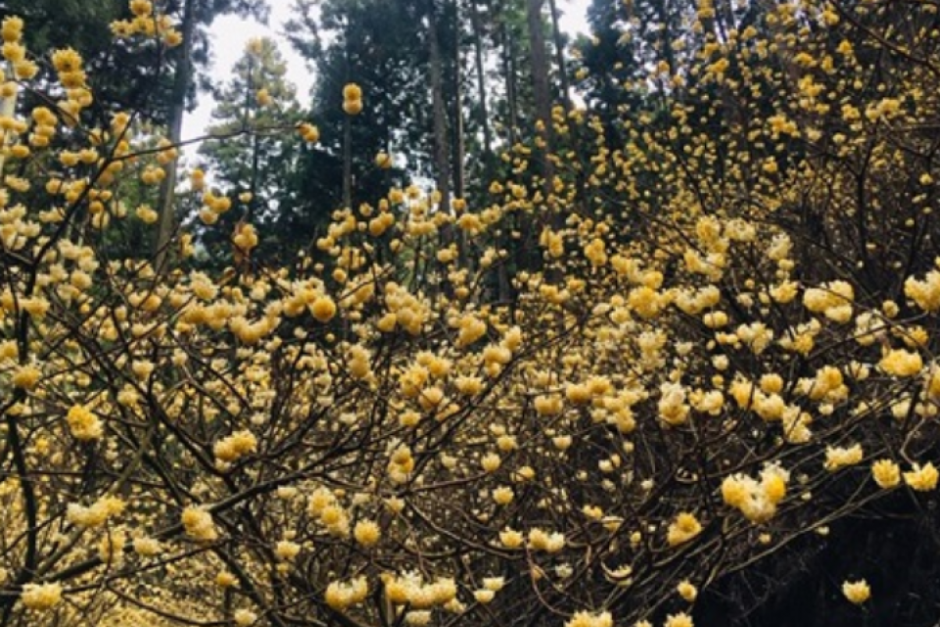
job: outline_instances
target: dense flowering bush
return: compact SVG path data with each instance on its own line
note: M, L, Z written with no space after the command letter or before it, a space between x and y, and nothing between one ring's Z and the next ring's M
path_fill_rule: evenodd
M935 354L940 292L940 259L934 256L934 137L922 130L938 123L934 38L897 43L932 5L908 6L894 31L882 32L878 20L897 3L869 2L854 6L786 2L766 15L774 40L755 40L749 29L710 41L685 75L663 66L653 71L697 101L663 98L665 122L643 116L622 122L627 146L606 146L604 130L586 111L556 109L557 136L577 135L596 151L586 162L560 155L550 197L539 182L493 181L488 204L442 207L419 188L394 189L373 204L338 210L314 257L292 267L206 273L193 264L190 234L178 232L168 266L158 272L147 258L110 258L105 236L124 221L157 222L150 205L127 206L122 180L159 184L177 149L136 127L134 113L116 113L109 128L87 128L82 112L94 100L77 51L59 50L31 61L19 42L24 24L10 17L1 26L9 75L2 87L5 174L0 203L0 625L186 624L291 625L557 624L578 627L636 624L692 625L698 598L723 579L779 555L879 502L919 503L937 488L939 367ZM178 43L178 35L142 0L133 0L134 21L115 25L116 34ZM499 244L512 229L537 230L539 262L523 270ZM236 204L193 173L190 192L206 225ZM225 253L243 268L265 235L240 222ZM847 571L836 588L853 604L877 599L879 590ZM493 275L514 268L512 303L494 298ZM351 115L368 115L360 88L349 85L342 106ZM694 132L689 115L719 115L715 99L724 102L718 127ZM31 84L39 62L52 62L59 84ZM779 91L774 111L755 95L762 85ZM46 94L37 106L15 108L20 92ZM525 164L530 148L508 147L507 158ZM296 131L316 143L318 128L305 123ZM695 23L708 29L706 5ZM883 54L876 69L861 59Z

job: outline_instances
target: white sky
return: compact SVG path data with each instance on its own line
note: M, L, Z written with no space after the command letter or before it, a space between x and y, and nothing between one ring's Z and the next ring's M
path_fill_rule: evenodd
M270 0L271 13L268 27L253 20L246 20L231 16L224 16L214 21L210 34L214 59L212 75L223 81L230 75L234 65L241 56L249 39L258 37L267 36L281 42L280 50L288 65L287 79L296 86L299 101L304 105L313 83L312 73L306 68L303 58L278 34L283 32L283 25L290 17L292 0ZM589 33L586 17L586 12L589 0L558 0L558 9L562 13L561 24L563 30L570 33ZM183 133L184 140L202 135L210 122L214 103L210 95L200 94L199 105L195 111L184 118ZM195 154L197 146L193 145L185 152L191 155Z

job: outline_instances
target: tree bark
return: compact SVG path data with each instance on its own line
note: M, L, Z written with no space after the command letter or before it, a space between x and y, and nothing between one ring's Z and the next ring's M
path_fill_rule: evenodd
M570 109L570 88L568 80L567 66L564 55L564 47L562 35L559 24L559 14L556 0L549 0L549 5L552 23L556 62L558 69L559 81L559 85L561 89L561 101L566 111Z
M527 0L527 20L529 33L535 112L535 116L539 127L538 134L544 143L540 151L540 167L543 180L543 191L547 199L553 187L554 170L550 158L552 147L552 111L548 64L542 18L543 0Z
M182 137L182 123L186 105L186 96L190 85L192 72L192 46L196 20L195 7L197 0L186 0L183 6L182 35L183 39L180 58L175 69L170 112L168 122L168 139L175 147L180 144ZM175 190L177 179L177 164L175 159L164 165L165 176L161 182L158 199L159 227L154 247L155 265L157 272L161 271L166 262L169 244L175 229Z
M344 116L343 129L343 204L345 208L352 210L352 116L348 114ZM351 71L349 57L349 26L347 22L344 36L344 56L346 80L347 84L351 81Z
M515 54L512 37L508 34L508 28L504 21L501 31L501 37L503 46L503 73L506 83L508 113L507 130L508 141L510 145L514 145L517 139L518 121L518 102L516 86L517 82L517 75L515 61Z
M465 198L466 179L464 166L465 160L465 130L462 105L463 95L461 76L461 56L459 27L460 23L459 6L456 0L453 0L453 21L455 32L453 44L452 98L453 150L453 163L452 168L453 174L454 198Z
M437 189L441 196L440 207L446 210L450 207L449 162L449 146L445 104L443 90L443 80L442 61L437 28L437 23L434 0L428 0L429 33L428 38L432 98L435 172Z
M482 129L484 144L484 179L487 184L492 180L494 173L494 158L492 148L492 130L490 126L486 86L485 71L483 59L483 36L478 7L474 0L470 1L470 13L474 44L474 57L479 103L479 123Z

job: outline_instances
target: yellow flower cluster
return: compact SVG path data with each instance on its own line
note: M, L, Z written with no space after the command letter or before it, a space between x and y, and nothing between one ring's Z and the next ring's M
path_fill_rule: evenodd
M16 78L22 80L32 79L38 72L38 65L27 57L26 48L21 44L24 24L23 20L16 16L9 16L4 19L0 28L0 35L3 41L2 52L3 58L11 64ZM14 83L8 83L3 86L2 98L9 98L16 95L16 87Z
M112 496L104 496L88 507L73 503L68 504L66 517L69 522L81 527L99 527L105 524L109 519L122 513L126 505L124 501L118 497Z
M329 606L335 610L344 611L350 607L364 601L368 595L369 589L366 577L359 577L347 582L333 582L329 584L325 593L325 600Z
M246 455L253 453L257 450L258 442L256 437L251 431L243 430L234 433L219 441L213 446L213 452L216 458L222 462L231 463Z
M916 303L918 307L928 312L934 313L940 310L940 271L936 270L932 270L926 274L924 280L919 280L914 277L907 278L904 284L904 291L905 295ZM938 259L938 265L940 265L940 259Z
M695 627L691 616L686 613L682 612L674 615L669 615L664 623L664 627Z
M761 472L759 482L747 475L738 474L729 476L724 479L721 486L721 494L725 503L741 511L744 516L755 523L765 523L775 515L777 505L786 496L787 486L790 476L788 472L776 464L767 464Z
M506 581L501 577L484 577L482 582L483 586L473 591L474 598L478 603L485 604L490 603L495 597L498 592L504 587Z
M147 38L159 38L162 44L168 47L175 47L181 44L183 40L181 33L174 28L171 20L168 15L162 14L157 16L153 16L153 5L151 0L130 0L129 5L133 18L129 20L115 20L110 25L111 32L116 39L128 39L138 35Z
M78 440L83 441L90 441L100 439L103 435L103 427L99 418L84 406L80 405L75 405L68 410L66 418L71 434Z
M903 349L891 349L886 351L878 365L880 369L889 375L897 377L909 377L914 376L920 373L923 367L923 361L919 353L910 351Z
M31 610L43 611L51 609L60 603L62 599L62 589L60 584L56 583L48 583L42 584L30 583L24 585L21 600L24 606Z
M846 281L834 281L815 288L810 288L805 291L802 304L812 313L821 313L831 320L841 323L847 322L852 319L853 310L852 305L854 301L854 287Z
M395 605L408 605L412 608L419 610L426 610L436 607L440 607L452 602L457 596L457 589L456 582L450 578L441 578L429 583L425 583L422 576L416 572L406 572L400 575L384 574L382 578L386 598Z
M585 611L578 611L565 623L565 627L613 627L614 623L613 618L611 613L607 611L597 613Z
M303 140L309 143L313 144L318 142L320 138L320 133L318 127L309 123L301 123L298 127L298 132Z
M838 447L828 446L826 450L826 459L824 465L825 469L831 472L837 471L842 468L858 464L862 461L864 454L862 446L857 443L849 447Z
M210 512L202 508L190 506L184 509L181 516L181 521L185 532L189 537L198 542L212 542L218 538L218 532Z
M528 538L528 547L534 551L543 551L549 553L556 553L564 549L566 542L565 535L560 532L548 532L540 528L536 527L529 530Z
M313 491L308 500L308 513L311 518L317 519L319 523L323 525L330 534L339 537L343 537L349 534L349 515L337 499L336 495L326 487L320 487Z

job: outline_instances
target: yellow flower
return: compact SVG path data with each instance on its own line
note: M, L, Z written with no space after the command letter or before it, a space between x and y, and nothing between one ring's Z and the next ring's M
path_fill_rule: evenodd
M26 50L24 46L19 43L13 42L7 42L2 45L2 56L11 63L19 63L25 60L26 54Z
M388 169L392 167L393 163L392 156L385 152L379 152L375 158L375 165L381 169Z
M62 593L61 586L57 583L37 584L31 583L23 585L23 591L21 597L23 605L28 609L41 611L50 609L55 606L61 601Z
M186 534L196 541L203 542L209 542L218 538L218 533L211 515L208 511L197 507L188 507L182 512L181 519Z
M8 16L2 21L2 25L0 25L0 36L2 36L2 40L7 43L12 43L17 42L21 39L24 22L19 16Z
M912 299L920 308L928 312L935 312L940 310L940 271L934 270L927 274L923 281L918 280L913 277L909 277L905 282L904 287L905 296Z
M826 470L832 472L844 467L854 465L860 462L864 455L861 445L857 444L847 448L843 447L836 447L828 446L826 452L826 460L824 466Z
M899 377L909 377L920 373L923 367L923 362L920 354L916 352L912 352L902 349L893 349L887 351L879 363L879 367L888 375Z
M524 537L522 533L510 528L506 528L500 532L499 536L501 544L506 548L511 549L519 548L524 543Z
M258 444L256 436L248 430L243 430L234 433L227 437L217 442L214 446L213 451L216 458L220 461L230 463L245 455L255 452Z
M52 62L54 67L59 74L69 74L79 72L82 66L82 59L79 53L71 48L55 50L52 55Z
M749 497L751 493L742 475L733 475L725 478L721 485L721 489L722 497L725 503L732 507L741 508Z
M861 604L867 601L871 595L870 585L863 579L855 582L851 582L847 581L843 583L842 590L845 597L851 602L855 604Z
M667 532L667 541L669 545L674 547L685 543L693 539L702 532L702 526L693 513L681 512L670 525Z
M135 211L135 215L147 225L156 223L159 218L159 214L148 205L144 204L139 206Z
M336 315L337 307L333 299L325 295L319 295L309 306L310 312L316 320L322 323L327 323Z
M360 113L363 107L362 100L344 100L343 105L343 111L349 115L356 115Z
M501 459L498 454L492 452L486 454L481 460L481 465L484 471L488 473L495 472L501 466Z
M233 617L235 624L239 627L247 627L256 623L258 617L256 613L250 610L242 608L237 610L233 613Z
M565 627L613 627L613 619L610 612L594 613L586 611L579 611L574 614L570 620L565 623Z
M904 481L908 486L917 491L929 491L936 488L940 474L930 461L926 465L914 464L911 471L903 473Z
M695 601L699 590L688 580L682 580L677 587L677 591L682 598L690 603Z
M133 546L135 553L143 557L152 557L158 555L162 552L162 547L159 541L155 539L147 537L138 537L133 540Z
M353 605L360 603L365 599L368 594L368 584L365 577L360 577L349 582L333 582L329 584L325 596L325 600L330 607L336 610L342 611Z
M663 304L663 300L660 294L650 287L643 286L635 288L628 293L628 304L632 310L645 319L650 319L656 317L662 309Z
M36 386L41 376L41 371L35 366L28 364L20 367L15 370L12 377L12 383L14 387L25 389L31 389Z
M283 540L276 543L275 551L279 559L286 561L293 561L299 553L301 549L300 545L294 542L287 540Z
M694 627L692 618L687 614L683 612L675 615L669 615L664 623L664 627Z
M69 411L66 418L69 428L72 434L77 440L84 441L89 441L99 439L103 436L103 431L101 423L97 416L83 406L79 405L74 405Z
M484 577L482 581L484 589L490 590L494 592L500 591L505 585L505 581L503 577Z
M501 486L492 490L492 496L495 502L500 505L507 505L513 501L514 493L512 489L506 486Z
M344 86L343 91L343 96L344 100L351 100L349 101L361 100L362 96L362 92L361 87L354 83L349 83Z
M370 520L361 520L354 526L353 534L357 542L361 545L367 547L375 545L379 540L381 536L381 530L378 524Z
M133 14L138 17L142 16L146 17L152 14L152 3L148 0L131 0L130 5L130 9Z
M872 463L872 473L875 481L879 487L886 489L897 486L900 482L901 477L900 468L896 463L889 459L882 459Z

